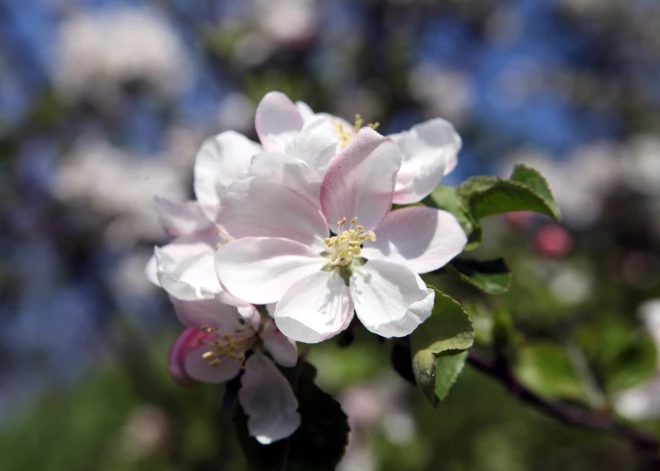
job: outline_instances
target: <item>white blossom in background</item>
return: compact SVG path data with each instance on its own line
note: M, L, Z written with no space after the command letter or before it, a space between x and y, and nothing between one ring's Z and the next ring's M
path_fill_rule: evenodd
M369 435L376 427L390 443L401 445L411 442L415 439L416 431L414 420L408 397L410 389L399 377L389 374L377 380L348 387L340 396L339 401L348 418L350 428L349 441L345 454L337 469L341 471L367 471L379 469L375 452L371 449Z
M618 413L632 420L648 420L660 418L660 366L656 376L649 381L641 385L626 390L620 393L616 398L615 403L615 407ZM639 316L645 325L655 344L658 355L658 362L660 362L660 298L645 301L638 309Z
M186 175L160 157L142 158L128 154L106 142L98 139L84 139L77 143L59 168L52 181L51 190L54 197L62 202L86 207L101 216L112 220L105 233L112 245L130 245L141 239L159 239L163 233L154 206L154 196L158 195L177 200L184 199L186 194Z
M220 129L231 129L242 133L246 133L252 130L254 123L254 118L256 107L250 98L239 92L232 92L225 95L221 100L219 107L217 118Z
M428 108L427 115L432 116L440 116L454 123L459 124L465 120L472 104L473 98L472 86L468 75L457 70L445 67L439 68L435 65L424 63L415 66L410 73L408 85L411 94L422 104Z
M121 86L135 81L143 83L163 97L172 98L186 89L190 80L190 62L181 40L171 25L157 12L150 9L123 6L105 10L76 12L61 23L57 34L56 45L55 84L65 97L90 99L102 105L112 107L121 96Z
M254 15L263 31L273 40L284 45L292 45L306 41L314 35L318 19L318 5L316 0L253 0L254 8Z
M622 158L622 176L628 187L642 193L651 198L660 198L660 138L648 135L641 135L632 139L625 149L625 152Z

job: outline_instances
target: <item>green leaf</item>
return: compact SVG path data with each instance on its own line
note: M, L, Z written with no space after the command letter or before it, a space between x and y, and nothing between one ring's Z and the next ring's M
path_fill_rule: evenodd
M472 250L479 246L481 242L482 230L480 225L470 214L459 199L457 195L457 189L453 187L449 187L440 185L422 202L429 206L444 210L454 215L468 237L468 242L464 250Z
M516 211L533 211L545 214L552 217L556 220L560 220L560 211L544 178L534 169L520 165L515 167L512 177L508 180L497 177L487 176L472 177L457 188L457 196L463 205L475 219L481 219L489 216Z
M461 370L449 360L443 359L439 364L441 377L440 390L436 391L438 368L437 360L441 354L459 353L471 346L474 340L474 332L470 319L457 301L435 289L435 301L432 315L412 333L411 338L412 361L413 371L417 385L434 407L438 406L438 398L445 398L449 388Z
M436 361L435 395L442 401L446 398L450 389L463 369L468 355L468 351L463 351L458 353L449 352L438 355Z
M500 294L508 291L512 279L512 275L503 258L492 260L482 261L471 259L460 259L452 261L449 266L454 269L462 280L489 294Z
M302 421L298 430L289 438L267 445L262 445L249 435L247 428L247 418L241 408L237 408L235 420L238 437L251 470L274 470L300 471L312 469L322 471L334 470L343 455L348 439L349 428L346 416L337 401L314 384L316 369L306 361L294 368L281 368L296 393L299 404L299 411Z
M536 392L544 396L555 398L582 400L585 392L581 379L575 370L566 349L561 346L545 342L541 342L525 346L520 350L515 370L517 375L522 382Z

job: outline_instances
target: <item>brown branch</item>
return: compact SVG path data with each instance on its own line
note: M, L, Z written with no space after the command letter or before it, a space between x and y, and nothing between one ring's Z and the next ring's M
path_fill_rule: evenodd
M658 465L660 465L660 443L657 438L624 425L608 415L602 415L592 411L548 400L540 396L522 384L511 374L510 369L502 366L499 361L493 361L474 349L470 349L468 363L476 369L504 385L510 394L549 417L568 425L575 426L597 431L620 438L628 442L638 450L654 454Z

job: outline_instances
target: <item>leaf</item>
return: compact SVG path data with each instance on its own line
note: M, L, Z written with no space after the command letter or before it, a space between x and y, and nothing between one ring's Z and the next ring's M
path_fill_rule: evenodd
M544 178L536 170L520 165L515 167L512 177L508 180L497 177L487 176L472 177L457 188L457 197L475 220L490 216L515 211L533 211L545 214L552 217L556 220L560 220L560 211Z
M446 398L450 389L462 371L466 361L468 353L466 350L458 353L449 352L438 355L436 361L435 395L442 401Z
M553 398L582 400L585 392L582 382L572 364L567 351L563 347L546 342L541 342L525 346L520 350L515 370L521 382L539 394Z
M479 246L481 242L482 230L480 225L470 214L458 198L456 188L440 185L423 201L429 206L444 210L454 215L468 237L468 242L464 250L472 250Z
M445 397L449 388L460 370L454 374L453 380L449 381L452 375L445 372L446 367L451 367L451 362L440 362L442 378L440 394L436 394L436 382L438 371L437 357L444 353L459 353L472 345L474 340L474 331L469 318L457 301L435 289L435 301L432 315L412 333L411 338L412 361L413 371L417 385L434 407L438 406L438 397Z
M302 419L301 426L291 437L268 445L262 445L249 435L247 428L247 418L241 408L237 408L235 420L238 437L251 470L275 470L300 471L312 469L322 471L334 470L343 455L348 439L349 428L347 418L338 402L314 384L316 369L306 361L294 368L280 368L294 388L299 404L299 412Z
M452 261L450 265L458 274L461 279L488 294L500 294L508 291L512 279L512 275L503 258L492 260L482 261L471 259L460 259Z

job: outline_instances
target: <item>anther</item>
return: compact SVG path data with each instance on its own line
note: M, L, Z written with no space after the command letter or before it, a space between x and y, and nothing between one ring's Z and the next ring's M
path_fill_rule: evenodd
M358 219L357 217L353 217L351 221L351 224L355 224L356 223Z

